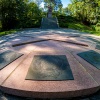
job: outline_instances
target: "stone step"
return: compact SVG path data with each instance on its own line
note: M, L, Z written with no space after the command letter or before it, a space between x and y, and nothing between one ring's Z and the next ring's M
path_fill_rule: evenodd
M57 20L57 18L44 18L42 19L41 28L44 29L54 29L59 28Z

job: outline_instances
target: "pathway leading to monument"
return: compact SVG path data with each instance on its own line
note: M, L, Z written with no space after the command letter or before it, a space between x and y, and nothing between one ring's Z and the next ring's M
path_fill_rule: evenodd
M24 97L43 98L61 98L76 97L93 94L93 93L97 92L100 88L100 49L97 48L97 45L100 45L99 42L100 37L98 37L80 32L75 30L67 29L31 29L27 30L26 30L19 32L15 34L5 36L0 38L0 59L2 56L2 61L0 61L0 64L4 65L4 62L8 61L12 61L3 66L3 67L0 65L2 68L0 71L0 90L6 93L10 94ZM9 50L12 52L10 56L9 55L7 51Z

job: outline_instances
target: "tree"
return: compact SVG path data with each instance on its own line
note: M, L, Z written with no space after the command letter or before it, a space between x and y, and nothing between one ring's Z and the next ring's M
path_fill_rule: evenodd
M95 24L99 21L100 11L100 1L98 0L71 0L72 2L72 4L68 5L68 9L67 7L68 11L69 13L70 11L70 14L83 22L83 23L88 25L89 24Z
M9 29L14 28L17 23L16 14L16 9L17 9L16 5L16 1L14 0L0 0L0 10L1 14L0 12L2 26L3 29Z
M35 21L38 21L38 18L40 21L39 17L41 17L41 11L37 5L33 2L30 2L30 0L0 0L0 13L2 26L3 30L7 30L12 29L17 27L19 28L28 27L32 27L33 24L37 22Z

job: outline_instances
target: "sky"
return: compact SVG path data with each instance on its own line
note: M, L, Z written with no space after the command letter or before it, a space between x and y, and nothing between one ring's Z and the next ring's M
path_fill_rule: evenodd
M63 5L63 8L67 7L69 3L70 5L71 1L69 0L61 0ZM44 7L44 3L42 1L41 7Z
M71 1L69 0L61 0L63 5L63 8L67 7L69 3L70 5Z

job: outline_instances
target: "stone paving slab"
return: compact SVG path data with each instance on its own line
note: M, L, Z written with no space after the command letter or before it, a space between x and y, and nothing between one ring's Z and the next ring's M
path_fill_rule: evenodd
M61 40L55 39L54 41L64 42L76 45L79 45L88 47L88 45L83 43L84 42L79 42L70 40L66 40L65 42L65 40Z
M11 44L13 47L16 46L24 45L33 43L45 41L49 40L48 36L41 36L35 37L33 34L34 38L27 37L23 39L23 37L21 37L17 39L10 41L12 44ZM22 38L22 39L21 40L21 38Z
M91 50L91 48L85 47L81 47L74 45L67 44L67 46L64 42L61 46L63 46L67 52L67 49L73 56L74 57L75 57L78 62L84 67L87 72L89 72L89 73L94 79L95 80L97 81L100 86L100 77L99 79L100 75L100 70L96 68L90 64L86 61L82 59L82 58L77 55L79 53L89 51ZM100 53L99 50L98 53ZM97 51L96 50L96 52L97 52Z
M57 29L51 30L53 29L47 30L35 29L29 30L31 29L27 30L24 30L15 34L4 36L0 38L0 50L2 50L8 48L11 50L14 50L24 54L24 56L23 56L12 63L5 68L0 71L0 89L7 93L20 96L31 97L36 98L34 97L43 98L49 98L47 97L54 98L52 97L57 98L55 97L61 98L74 97L92 94L93 93L100 89L100 71L99 71L88 63L78 56L77 57L77 53L83 52L89 50L95 50L100 53L100 51L95 49L96 45L96 42L88 40L87 38L89 37L93 37L93 35L83 33L75 30L67 29ZM38 55L62 55L62 54L67 56L65 57L67 57L73 73L75 80L71 81L61 81L57 82L53 81L52 82L44 81L46 82L40 81L33 81L25 80L25 77L32 60L33 56L37 54ZM14 47L11 46L14 44L28 41L32 41L36 39L56 39L66 41L70 41L87 44L89 46L87 47L70 43L66 43L58 41L54 41L50 40L48 41L38 42L20 46ZM89 97L84 99L87 99L91 100L96 97ZM82 100L85 98L77 98L74 100ZM0 98L1 99L6 99L5 96L4 96ZM94 37L98 39L99 41L99 37ZM98 98L100 97L96 95L97 99ZM6 42L6 38L8 39ZM17 77L17 79L14 78Z
M49 40L51 41L46 41L34 43L30 45L28 45L23 49L23 46L21 46L20 45L20 50L22 48L24 53L24 49L28 50L28 52L32 50L33 48L35 52L36 51L52 51L53 52L56 48L57 51L61 50L62 52L62 47L61 49L60 45L58 45L56 41L53 41ZM19 46L17 47L15 48L18 49L19 47Z
M25 54L27 54L33 50L38 51L45 51L43 50L51 51L52 50L53 52L55 47L57 50L62 50L62 49L57 43L59 42L53 41L44 41L42 42L33 43L29 44L15 47L11 47L12 50L15 50ZM48 45L49 45L49 46L48 47Z
M7 39L5 39L5 42L0 44L0 49L2 49L6 48L11 49L13 44L19 43L24 41L33 40L32 38L28 37L22 37L16 36L18 37L10 38L10 37Z
M55 97L53 98L59 97L57 98L66 97L73 97L83 95L90 94L96 92L98 89L98 85L90 76L80 65L76 60L72 58L71 54L63 52L64 51L57 51L57 49L55 49L54 52L48 51L38 51L32 52L24 62L20 65L18 67L10 76L5 82L5 83L1 85L0 89L11 94L22 96L26 96L27 93L27 96L36 97L51 98ZM59 82L53 81L35 81L25 80L25 75L26 77L27 72L32 60L33 56L37 54L38 55L43 54L45 55L50 54L55 55L53 54L59 55L64 54L62 55L66 55L68 60L74 76L74 80L70 81L57 81ZM18 74L21 77L17 77ZM15 78L16 76L16 80Z
M24 58L25 60L26 55L21 56L19 59L18 59L13 62L6 67L1 70L0 71L0 85L5 81L12 72L16 69L19 64L20 66L20 64L23 60Z
M90 48L95 48L95 43L94 43L91 41L87 39L82 36L81 37L77 37L73 38L73 40L78 42L79 43L87 44L89 47ZM71 39L72 39L72 38L71 37Z
M72 54L74 55L77 60L78 58L78 60L86 70L88 73L89 71L89 73L100 86L100 77L99 79L100 75L100 70L96 68L90 64L86 61L81 58L82 57L77 56L78 53L80 53L80 52L76 52Z
M44 41L50 40L48 39L55 40L65 42L71 43L79 45L87 46L89 45L87 45L83 42L79 41L75 41L77 40L70 38L72 39L68 39L69 36L65 37L61 36L57 34L54 34L45 36L44 35L42 36L38 36L38 38L36 37L32 40L24 42L20 42L19 40L19 43L12 45L14 46L18 46L32 43ZM57 37L57 39L54 38ZM23 40L23 39L22 38L22 40Z
M37 46L36 45L28 44L29 45L25 45L14 47L11 46L10 48L13 50L19 51L20 52L24 54L29 54L29 52L30 52L36 48Z
M39 40L29 41L17 44L11 45L14 47L18 46L25 45L38 42L48 41L50 39L41 39Z

